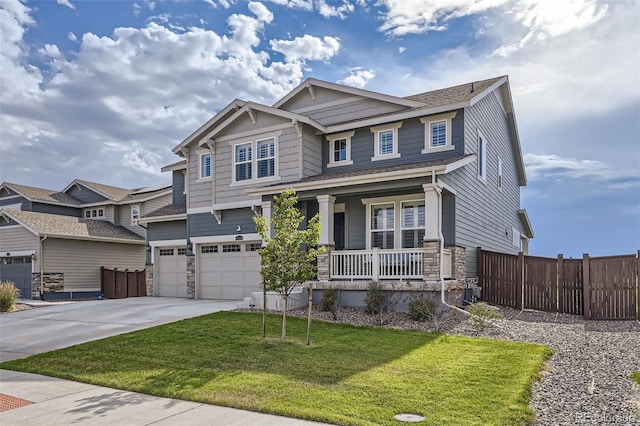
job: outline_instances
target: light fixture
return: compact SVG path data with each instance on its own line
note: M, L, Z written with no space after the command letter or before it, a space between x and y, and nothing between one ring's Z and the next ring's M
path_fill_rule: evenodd
M236 226L236 232L240 233L241 232L242 232L241 226L238 223Z
M31 257L32 261L35 261L36 259L36 254L34 253L30 255L32 256Z

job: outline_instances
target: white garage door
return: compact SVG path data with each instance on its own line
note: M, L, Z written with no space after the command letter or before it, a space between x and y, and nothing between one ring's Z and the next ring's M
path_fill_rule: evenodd
M172 248L160 248L157 259L157 295L169 297L187 297L186 274L186 248L180 247Z
M199 297L205 299L217 299L238 300L248 296L253 292L261 290L260 261L258 250L262 244L258 242L240 243L216 244L206 244L200 245L198 250L199 286Z

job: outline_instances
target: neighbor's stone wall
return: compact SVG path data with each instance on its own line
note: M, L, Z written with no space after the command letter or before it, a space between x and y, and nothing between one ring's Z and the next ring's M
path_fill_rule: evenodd
M145 267L145 274L146 294L148 296L153 296L153 264L147 264Z
M196 278L195 269L195 256L192 254L186 256L187 262L186 280L187 282L187 298L191 299L195 299Z
M451 251L452 265L452 278L456 280L466 280L466 267L465 248L460 246L452 246L446 248Z
M423 246L425 250L423 261L423 271L424 281L438 281L441 279L440 274L441 244L440 240L431 240L424 242Z
M318 255L317 262L317 277L319 281L330 281L330 255L333 250L333 246L325 246L326 249L324 253Z
M43 273L42 290L43 293L64 292L64 273ZM40 299L41 284L40 277L40 273L32 273L32 299Z

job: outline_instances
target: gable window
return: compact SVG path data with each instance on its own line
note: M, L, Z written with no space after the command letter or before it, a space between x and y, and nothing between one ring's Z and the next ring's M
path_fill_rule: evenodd
M136 223L134 222L140 218L140 205L135 204L137 205L131 205L131 223L134 224Z
M369 128L374 134L374 156L370 159L373 161L377 161L386 159L397 158L401 156L398 149L398 129L402 126L402 122L373 127Z
M417 248L422 247L425 231L426 210L424 197L418 194L368 199L361 200L367 207L368 236L367 241L367 248L393 249L398 248Z
M245 143L236 145L235 146L235 154L234 158L235 168L235 181L243 181L252 179L252 143Z
M103 218L104 216L104 209L102 208L97 208L93 209L90 209L84 210L84 218Z
M211 153L204 153L199 155L199 179L205 179L211 177Z
M487 150L488 146L487 141L481 134L478 134L478 176L481 180L486 182L487 176Z
M257 159L258 179L266 177L273 177L275 174L275 138L268 138L270 139L259 140L256 142L257 148Z
M233 145L233 184L243 183L244 184L261 180L277 180L278 175L277 140L275 136L258 140L240 143Z
M498 159L498 163L497 178L497 186L499 190L502 190L503 184L503 166L502 161L499 157Z
M351 137L354 135L355 131L351 131L327 136L327 140L329 141L329 162L327 167L334 167L353 164L351 157Z
M419 118L420 120L425 126L425 146L421 153L426 154L441 151L446 151L456 149L452 142L452 136L451 132L452 124L452 119L456 117L457 111L444 114L440 114L433 116Z

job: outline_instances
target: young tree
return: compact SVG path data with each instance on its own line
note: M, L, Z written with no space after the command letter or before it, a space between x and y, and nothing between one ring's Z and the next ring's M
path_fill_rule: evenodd
M299 229L305 218L296 206L298 199L294 189L287 189L278 196L274 197L275 203L270 226L264 217L254 217L256 228L266 245L260 250L262 268L261 273L264 287L281 295L283 299L282 326L282 339L286 338L286 321L288 298L295 287L315 277L317 267L315 261L318 255L324 251L324 247L318 248L320 230L319 215L317 214L308 221L306 229ZM273 236L270 235L270 228L273 229Z

